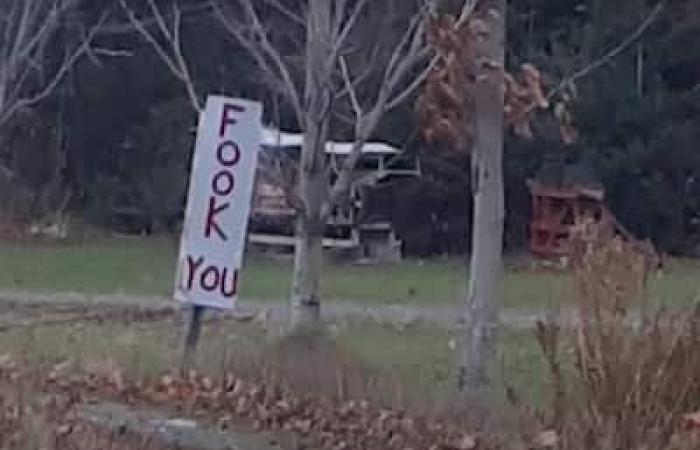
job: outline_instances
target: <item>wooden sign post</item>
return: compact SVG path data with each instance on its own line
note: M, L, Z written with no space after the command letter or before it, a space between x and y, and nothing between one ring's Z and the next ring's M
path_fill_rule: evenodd
M214 96L208 98L205 110L201 113L192 167L186 213L183 227L176 279L175 299L191 307L191 313L187 323L182 360L183 368L189 368L201 332L203 316L206 308L221 310L234 308L238 297L238 288L253 190L253 185L261 136L262 106L257 102Z

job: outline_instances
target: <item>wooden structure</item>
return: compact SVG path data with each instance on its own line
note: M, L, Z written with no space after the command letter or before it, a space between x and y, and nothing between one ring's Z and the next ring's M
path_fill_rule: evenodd
M391 188L393 183L421 176L420 165L417 158L406 157L401 150L380 142L368 142L365 146L355 171L348 201L334 208L327 222L323 240L324 247L343 250L356 257L387 261L400 260L402 243L397 236L388 213L391 205L382 195L384 188ZM271 247L294 247L295 241L296 212L287 195L288 190L296 184L296 170L303 143L303 134L287 133L265 128L263 135L263 146L259 164L260 168L255 188L250 226L249 243ZM329 184L334 183L345 160L352 150L353 142L328 142L326 148L329 170ZM287 183L286 189L279 182ZM270 177L270 173L278 175Z
M530 226L530 241L531 251L534 255L544 259L558 259L566 262L573 252L571 236L577 227L591 219L599 225L605 232L622 239L644 256L645 263L652 269L659 269L663 264L662 255L658 254L650 240L639 240L617 220L604 204L604 188L591 170L580 166L568 166L554 163L543 168L534 180L528 181L532 199L532 218Z
M613 222L612 216L603 204L604 193L602 188L596 187L579 185L556 187L546 185L536 181L530 181L529 185L532 198L532 221L530 225L530 240L531 250L534 255L545 258L567 257L570 252L569 243L572 227L585 218L592 218L598 222Z

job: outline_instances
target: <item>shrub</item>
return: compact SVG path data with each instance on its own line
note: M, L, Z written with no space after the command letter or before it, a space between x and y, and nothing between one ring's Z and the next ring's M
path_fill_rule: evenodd
M536 334L549 365L555 388L552 420L561 437L560 446L564 449L664 449L697 448L683 441L679 429L684 416L700 408L700 308L678 314L661 311L653 313L644 312L643 303L644 290L650 266L648 253L640 251L635 243L625 241L592 224L583 224L573 238L574 254L571 263L577 293L578 323L572 333L565 334L555 325L539 324ZM561 348L571 349L573 359L563 358ZM560 342L563 335L568 341ZM638 316L633 311L643 311Z

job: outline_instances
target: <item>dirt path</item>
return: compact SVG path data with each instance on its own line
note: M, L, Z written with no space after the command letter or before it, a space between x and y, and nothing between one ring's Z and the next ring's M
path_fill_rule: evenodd
M177 315L181 309L180 305L164 298L154 298L120 295L102 295L92 296L74 293L63 293L47 294L0 290L0 329L34 321L75 320L123 315L131 321L146 320L156 320L162 317ZM324 317L328 322L365 321L398 326L405 326L421 324L435 324L449 328L458 327L461 320L461 311L455 306L381 305L368 305L346 301L335 301L324 304ZM224 314L224 318L243 320L259 320L274 324L284 324L289 316L287 302L243 299L235 312ZM501 321L505 326L517 329L531 328L539 321L555 318L563 325L575 323L576 317L573 311L565 310L555 313L545 310L506 309L501 312Z

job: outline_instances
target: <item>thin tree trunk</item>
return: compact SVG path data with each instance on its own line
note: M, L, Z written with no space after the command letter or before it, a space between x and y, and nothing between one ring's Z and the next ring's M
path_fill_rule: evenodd
M321 306L319 292L319 283L322 266L322 240L324 228L321 211L328 197L329 183L325 170L325 145L327 140L331 95L327 64L330 52L332 13L330 0L309 0L308 7L306 80L305 84L304 141L300 163L300 175L299 192L305 209L298 219L291 302L292 310L292 332L317 329L320 322Z
M638 98L642 98L644 94L644 67L645 61L644 50L644 46L643 42L639 42L637 46L637 67L636 80L637 94Z
M480 395L490 387L494 367L500 303L500 286L502 270L502 259L504 216L504 195L502 165L503 147L503 73L501 69L504 65L505 23L506 0L481 0L480 15L489 25L490 34L481 44L480 55L493 63L481 70L484 75L473 93L476 115L476 133L472 161L474 212L469 287L465 305L465 328L461 350L460 375L460 388L469 394Z
M292 332L316 332L320 324L321 310L319 287L323 261L322 242L324 225L320 218L320 213L323 199L328 189L328 182L323 171L304 171L301 178L300 187L305 204L305 210L298 220L295 253L292 293Z
M318 291L322 265L322 237L318 232L317 227L307 225L304 221L300 220L296 240L293 287L292 292L292 328L294 332L305 331L314 331L320 323L321 311L321 305Z
M2 117L5 107L6 85L6 79L5 70L0 66L0 117Z

